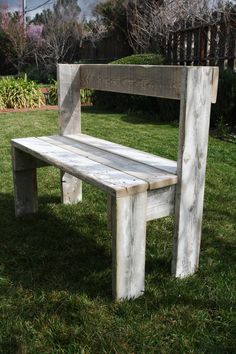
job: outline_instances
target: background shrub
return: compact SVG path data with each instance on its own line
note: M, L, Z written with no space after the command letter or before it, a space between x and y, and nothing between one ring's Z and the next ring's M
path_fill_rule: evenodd
M27 80L27 76L23 77L15 78L8 77L0 80L0 100L5 108L34 108L39 107L44 104L44 97L38 86L35 82Z
M6 109L5 104L1 95L0 93L0 110L4 109L5 107Z
M58 103L58 90L57 81L53 80L54 81L51 81L48 91L49 95L49 105L57 105Z
M136 54L129 56L121 58L112 62L112 64L130 64L149 65L160 65L164 63L164 59L161 55L153 53L149 53L147 54Z
M58 104L58 90L57 81L53 80L50 85L49 88L49 103L50 105L54 105ZM80 90L81 102L83 104L87 104L92 103L93 95L93 91L89 89L82 89Z

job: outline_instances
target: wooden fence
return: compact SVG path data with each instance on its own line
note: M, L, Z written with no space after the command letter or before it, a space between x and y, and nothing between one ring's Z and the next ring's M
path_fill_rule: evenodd
M217 65L221 67L235 69L236 61L236 13L231 16L230 20L226 21L222 19L211 25L203 25L195 22L194 24L184 24L183 29L177 32L168 33L168 36L162 39L160 44L162 52L170 64L191 65Z

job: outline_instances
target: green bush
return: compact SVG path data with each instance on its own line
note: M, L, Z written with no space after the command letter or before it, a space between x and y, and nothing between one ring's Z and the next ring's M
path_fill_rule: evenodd
M36 83L32 81L28 81L26 76L14 79L16 78L10 78L10 77L0 80L0 102L2 102L3 108L34 108L39 107L44 104L44 97L40 89Z
M49 102L47 102L51 105L57 105L58 103L58 90L57 81L53 80L54 81L51 81L48 92L49 94Z
M149 65L160 65L164 63L164 59L161 55L152 53L148 53L150 54L136 54L129 56L121 58L112 62L112 64L130 64Z
M57 81L53 80L49 88L49 104L52 105L56 105L58 102L58 92ZM81 99L81 103L84 104L92 103L93 95L93 91L89 89L81 89L80 92Z
M0 95L0 110L4 109L5 107L6 109L5 104L1 95L1 92Z
M170 119L173 114L173 119L171 120L176 120L176 110L178 111L179 102L174 102L169 110L169 102L166 103L165 100L154 98L156 97L148 97L136 95L123 94L99 91L95 91L93 96L94 104L98 107L115 110L122 111L148 112L152 113L153 112L158 113L158 116L162 116L161 115L162 110L164 114L164 119ZM112 62L111 64L128 64L151 65L161 65L164 63L164 59L161 55L157 54L149 53L151 54L143 54L133 55L126 57L122 58Z

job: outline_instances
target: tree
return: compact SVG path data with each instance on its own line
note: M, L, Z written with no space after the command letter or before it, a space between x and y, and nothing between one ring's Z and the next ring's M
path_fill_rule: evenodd
M107 32L115 34L125 40L127 40L127 26L126 13L126 9L125 5L127 1L125 0L108 0L105 2L101 2L96 5L93 10L93 14L96 18L97 24L101 26L105 27Z
M130 45L131 45L135 52L144 51L148 50L152 38L165 36L168 32L181 30L184 23L191 23L192 21L196 21L202 25L207 24L207 25L217 23L219 17L227 18L233 6L233 2L226 0L146 0L148 1L137 0L133 1L129 0L126 7L129 38Z
M18 12L10 13L5 9L1 11L0 23L1 25L1 31L5 41L4 51L5 55L10 63L14 66L18 73L22 71L27 61L32 55L34 51L39 39L41 35L40 29L37 27L37 35L34 35L34 25L31 25L29 33L28 31L28 27L25 28L24 26L22 14Z
M41 23L43 25L42 40L38 48L38 55L39 61L45 68L48 74L55 76L57 62L71 62L82 38L82 27L79 22L80 8L78 5L76 0L57 0L52 10L44 10L41 15L36 15L32 22L37 24Z

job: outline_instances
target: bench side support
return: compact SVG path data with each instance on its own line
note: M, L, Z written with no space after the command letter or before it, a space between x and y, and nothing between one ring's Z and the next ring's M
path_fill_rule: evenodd
M59 116L59 127L60 135L70 135L79 134L81 131L81 112L80 89L80 65L60 64L58 66L58 94ZM66 204L71 204L79 202L82 200L82 181L74 177L69 174L62 171L61 174L61 194L62 202Z
M112 278L113 284L113 297L118 300L140 297L139 296L144 294L145 266L146 231L146 214L147 192L143 192L134 195L120 198L112 197L111 202L112 224L112 244L113 274Z
M36 169L36 164L31 156L21 151L13 146L12 149L13 178L14 187L15 205L15 216L21 216L36 213L38 210L37 180Z
M212 68L202 67L185 68L187 69L183 79L181 103L180 114L179 139L178 160L177 166L178 182L176 189L175 204L175 224L172 272L176 277L183 277L194 273L198 267L201 237L205 176L208 142L211 103L213 78L214 72Z

